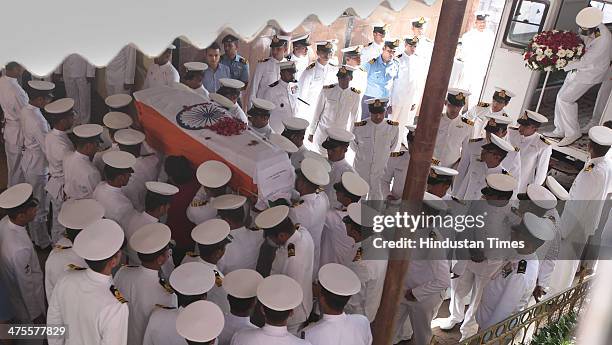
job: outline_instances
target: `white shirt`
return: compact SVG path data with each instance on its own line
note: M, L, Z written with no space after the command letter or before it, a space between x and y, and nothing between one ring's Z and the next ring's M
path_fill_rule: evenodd
M52 251L50 253L45 263L45 290L48 302L50 300L55 286L58 281L69 272L73 271L79 268L86 268L88 267L84 259L76 254L72 248L72 243L68 238L62 237L56 244Z
M332 84L324 87L315 106L312 120L308 129L308 134L313 135L317 129L323 129L323 134L327 128L337 128L344 129L351 132L353 125L357 118L359 110L361 96L360 91L354 88L341 89L337 84Z
M233 345L313 345L309 342L301 339L288 332L288 331L286 326L274 326L266 324L262 328L248 329L244 329L234 335L230 344Z
M272 57L269 57L258 62L256 66L251 84L251 91L250 96L251 100L256 97L261 98L267 86L271 84L280 79L280 68L278 65L279 62L285 61L284 57L281 61L279 61Z
M387 198L387 196L392 195L400 200L402 196L406 178L406 174L408 169L410 158L410 154L408 150L404 150L399 152L391 152L383 176L381 179L381 188L383 200Z
M296 280L302 288L303 292L303 300L300 306L293 309L293 314L289 319L288 324L292 325L301 323L307 320L312 309L312 301L313 297L312 292L312 283L314 259L314 245L312 237L306 229L300 226L288 240L285 244L277 249L275 257L272 263L270 275L277 274L284 274Z
M145 196L147 191L145 183L149 181L156 181L159 173L158 168L160 163L158 157L154 155L147 156L141 156L136 158L136 161L133 167L134 172L132 174L127 185L121 188L123 192L130 200L136 210L143 211L145 206Z
M221 333L217 338L218 345L230 345L233 336L240 331L244 329L258 329L258 327L252 324L249 316L243 317L238 316L231 314L224 315L225 320L224 327Z
M93 198L95 199L103 205L105 210L105 218L113 220L123 227L124 229L127 222L136 211L131 202L125 195L120 188L109 185L105 180L96 187L93 193Z
M184 309L181 307L177 308L166 306L165 307L158 306L154 307L149 319L144 336L143 345L187 345L186 340L176 332L176 320L179 313Z
M539 133L535 133L528 137L523 136L516 130L510 130L508 136L510 143L520 149L521 166L520 181L518 188L518 193L524 193L529 184L543 185L547 176L549 163L552 152L552 146L549 141L542 137Z
M135 47L131 45L126 45L121 50L108 64L105 69L106 81L107 84L123 87L124 84L131 85L135 84L134 80L136 65L136 61L137 51Z
M49 172L52 177L64 177L63 164L63 160L70 152L74 151L74 147L67 135L66 132L55 129L51 129L45 137L45 151L44 149L49 166Z
M417 248L411 252L411 261L404 279L404 293L410 290L418 302L436 295L440 296L450 285L450 273L449 261L441 259L446 257L446 249L440 248L431 249L425 248ZM429 237L436 242L444 240L438 230L431 230Z
M180 77L178 72L170 62L163 65L159 65L154 62L149 65L149 66L144 84L143 89L154 87L165 86L171 87L175 83L179 83Z
M486 176L493 174L504 173L505 170L501 164L495 167L489 168L484 161L476 161L471 164L464 177L461 183L456 190L453 187L453 193L456 198L460 200L470 201L475 200L480 200L482 195L481 190L482 188L486 187Z
M309 341L314 345L326 345L330 344L339 345L371 345L373 340L368 319L362 315L348 315L343 313L339 315L324 314L321 320L305 328L302 332L305 336L305 339Z
M23 139L21 135L20 124L20 111L29 103L29 98L26 93L19 84L16 78L12 78L4 75L0 79L0 106L4 112L5 128L3 131L3 136L6 144L12 145L14 150L15 149L23 144Z
M486 135L485 127L488 121L488 115L495 115L507 117L508 116L504 111L504 109L493 113L490 103L480 102L476 104L478 105L471 107L466 114L466 117L474 122L472 138L478 138L485 137Z
M378 58L382 53L384 45L384 42L378 43L372 41L361 50L361 61L368 61L372 59ZM364 91L365 89L361 90Z
M353 79L350 81L349 86L354 88L359 91L360 91L360 102L367 85L367 73L361 66L357 65L352 67L356 69L353 72Z
M204 261L201 257L197 256L193 256L192 257L193 253L188 253L184 258L181 264L192 262L199 262L204 264L212 269L215 274L216 278L215 284L212 289L207 292L207 300L208 300L218 305L223 312L225 314L229 313L230 309L229 303L227 299L227 292L222 288L223 280L224 276L221 270L214 264Z
M120 302L113 293L113 280L111 276L104 275L89 269L85 270L72 272L60 280L55 287L49 306L46 322L50 325L59 325L64 324L69 325L70 336L66 338L48 338L49 345L97 345L102 344L127 345L129 309L126 301Z
M26 228L15 224L6 215L0 222L0 278L4 283L17 321L29 323L36 318L45 314L43 275L37 256Z
M87 62L83 57L77 54L70 54L58 68L55 73L62 73L64 79L69 79L84 78L88 77L91 78L95 77L95 67Z
M291 118L296 116L298 107L297 102L296 88L295 83L288 83L280 79L269 85L263 86L260 90L263 98L275 104L276 108L270 112L270 118L269 122L274 132L280 133L284 130L283 119Z
M215 218L217 214L217 210L212 206L212 202L215 198L208 195L205 190L204 187L200 187L186 211L187 218L194 224L200 224L208 220Z
M251 125L250 121L249 124L249 128L255 133L261 137L268 139L269 139L270 135L274 132L269 124L261 128L257 128Z
M146 225L151 224L158 223L159 221L157 218L152 216L145 211L141 212L134 212L127 220L123 228L125 235L125 237L128 241L128 243L125 249L130 265L139 265L142 263L138 257L137 252L132 249L130 245L129 246L129 240L134 233L142 227Z
M129 314L128 344L141 344L151 314L157 304L170 307L174 307L177 305L176 296L167 282L163 281L159 278L158 271L140 266L123 266L117 272L115 276L115 282L117 287L124 295L129 302L130 316Z
M296 169L299 169L301 165L301 161L305 158L304 157L305 152L310 151L305 147L307 146L303 145L299 147L297 152L293 153L290 158L292 166Z
M92 198L94 191L101 180L101 176L99 172L91 162L89 157L77 151L75 151L65 156L63 161L64 175L65 180L64 191L69 199L81 199ZM105 208L118 206L116 205L105 205Z
M337 82L336 74L339 69L329 63L325 65L320 64L318 61L312 63L304 70L298 83L298 87L299 97L310 105L307 105L301 102L298 104L299 116L309 121L312 119L315 106L324 85L328 85Z
M332 207L339 207L340 204L337 200L336 196L336 192L333 186L336 183L341 182L342 176L344 172L355 172L355 170L345 159L341 159L343 160L333 162L329 161L331 166L330 177L330 183L325 186L324 190L328 197L329 202Z
M421 36L417 45L415 52L416 55L421 57L425 64L424 71L428 71L431 60L432 54L433 52L434 42L427 37ZM426 76L426 72L422 76L424 79Z
M404 53L397 56L399 63L399 68L398 75L394 82L391 97L391 104L393 104L393 108L406 107L408 110L419 101L417 91L421 88L421 84L427 71L425 68L425 60L416 54L409 55Z
M347 266L352 269L359 278L361 283L361 288L359 293L351 297L344 311L349 314L358 314L365 315L371 323L375 319L381 300L386 272L387 264L387 260L363 260L357 255L354 260Z
M309 64L310 59L309 58L308 53L301 57L296 56L293 52L287 58L286 57L287 61L291 61L295 62L295 66L296 70L295 79L300 81L301 75L306 68Z
M263 230L252 230L243 226L239 228L231 230L232 242L226 246L224 255L217 264L220 270L224 273L228 273L238 269L251 269L255 270L259 253L259 249L264 240L263 234Z
M566 71L577 70L572 73L576 74L574 81L586 84L596 84L602 81L606 77L609 66L609 62L612 57L612 38L610 32L605 24L601 24L597 27L601 35L595 38L589 38L585 40L585 44L584 55L577 61L570 62L564 69Z
M458 161L461 156L461 151L462 143L471 136L473 129L473 122L463 118L459 115L453 119L450 119L445 113L441 115L440 125L437 134L435 147L433 156L439 160L442 167L451 167Z
M45 138L50 129L48 122L43 116L40 110L36 107L29 104L21 110L21 132L23 137L25 150L22 157L21 167L26 174L31 175L46 175L48 172L48 166L45 155Z
M326 214L321 240L321 251L320 266L330 263L338 263L346 266L354 259L357 250L357 246L353 238L348 236L343 218L347 215L346 207L342 206L340 209L336 208L329 209Z
M300 197L300 202L290 208L289 216L293 222L299 224L309 232L313 240L314 246L314 255L313 278L315 280L318 273L320 259L321 245L321 240L323 228L327 211L330 207L328 199L326 194L321 192L304 195Z

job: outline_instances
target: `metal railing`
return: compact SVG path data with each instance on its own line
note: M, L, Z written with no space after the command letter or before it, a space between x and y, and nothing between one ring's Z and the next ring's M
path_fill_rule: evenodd
M460 343L460 345L483 345L530 344L531 338L537 334L539 330L549 324L557 322L561 317L573 311L578 315L587 299L593 276L585 279L581 279L576 285L511 316L503 321L484 330ZM435 336L430 344L436 344Z

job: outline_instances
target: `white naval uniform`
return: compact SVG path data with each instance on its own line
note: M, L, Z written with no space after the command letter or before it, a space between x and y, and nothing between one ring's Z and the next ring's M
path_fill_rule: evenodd
M86 268L88 267L84 259L76 254L72 248L72 243L69 239L64 237L57 242L54 248L50 253L45 263L45 289L47 300L50 301L55 286L60 279L73 270L79 268ZM71 264L75 266L68 266Z
M545 288L549 287L552 274L554 270L559 254L561 242L561 235L559 225L561 217L556 209L551 209L545 213L544 217L549 219L553 224L553 229L555 233L555 236L553 240L546 243L538 249L537 254L540 259L539 264L539 268L537 280L537 285Z
M474 99L478 101L482 89L495 39L495 33L487 29L481 32L474 28L465 33L461 38L462 44L462 50L465 70L464 75L464 83L465 87L471 94Z
M460 158L462 145L465 140L469 139L472 134L473 128L473 122L459 115L453 119L451 119L444 113L441 117L439 128L437 133L436 142L434 149L433 157L437 158L440 162L440 165L444 167L452 167Z
M196 255L192 252L188 252L183 259L182 264L190 262L198 262L202 263L208 267L212 269L215 274L216 279L215 284L212 289L207 292L207 300L208 300L218 305L225 315L230 312L230 308L229 303L227 299L227 292L222 287L224 275L217 265L204 261L202 258Z
M258 327L252 324L249 316L243 317L234 315L230 313L223 316L225 321L223 329L221 333L217 338L217 345L230 345L233 336L240 331L244 329L258 329Z
M141 156L136 158L136 161L132 169L134 170L127 185L121 188L124 193L130 200L137 211L143 211L145 206L145 197L147 190L145 183L149 181L156 181L159 173L158 169L160 161L156 155L150 155L146 156Z
M343 313L338 315L323 314L322 319L315 323L310 325L303 330L304 338L314 345L325 345L329 344L340 345L371 345L373 340L368 319L364 315L348 314Z
M363 97L363 93L367 87L367 72L359 65L351 66L354 68L353 73L353 79L350 81L349 86L354 88L360 91L360 95L359 106L361 106L361 98Z
M101 176L99 172L91 162L89 157L77 151L75 151L65 156L63 163L65 181L64 191L68 199L81 199L92 198L97 185L101 182ZM116 207L116 205L111 206Z
M296 80L300 80L301 76L301 75L306 68L309 64L310 59L309 58L308 51L304 56L300 57L299 57L292 53L285 59L289 61L295 62L295 66L296 70L295 77Z
M327 212L321 238L321 249L320 266L330 263L338 263L347 266L354 258L358 247L352 237L348 236L343 218L347 215L346 207L342 206L339 208L330 208Z
M361 91L350 87L346 89L342 89L336 84L324 86L319 98L314 106L313 117L308 129L308 135L313 135L313 142L321 154L327 151L321 145L327 138L327 129L332 128L337 128L346 130L352 132L354 122L356 121L359 111L361 96Z
M569 199L566 203L559 224L561 235L561 244L559 256L561 260L557 261L551 277L550 285L552 294L559 292L571 286L580 261L581 255L589 236L593 235L598 228L605 200L612 182L612 161L605 156L591 159L586 162L585 166L575 179L569 191Z
M463 152L457 168L459 172L460 178L463 178L463 174L467 169L465 164L470 164L480 159L482 148L482 146L490 142L490 140L485 137L482 138L465 140L462 145L461 151ZM521 182L521 158L520 149L515 146L515 150L507 153L506 157L502 160L501 164L509 173L511 175L516 178L519 185ZM508 135L502 139L509 141ZM464 161L464 158L470 158L470 161Z
M232 242L226 245L224 254L217 264L220 270L225 274L240 269L250 269L255 270L259 253L259 249L264 240L263 230L254 230L242 226L242 227L231 230Z
M463 59L457 56L455 56L449 81L449 88L463 88L464 84L465 73L464 71L465 65Z
M397 56L399 63L399 68L398 75L394 82L391 97L391 101L393 113L392 120L399 122L399 126L403 129L407 125L413 125L417 109L417 104L420 100L418 91L423 87L421 83L426 79L422 76L428 72L425 69L425 61L418 55L414 54L410 55L404 53Z
M64 189L64 179L63 160L65 156L74 151L74 147L66 132L60 131L56 129L52 129L45 137L45 153L48 164L50 177L45 187L51 201L52 209L52 221L51 238L53 242L58 241L62 236L64 232L64 227L58 222L57 218L62 205L66 197Z
M578 121L578 106L577 101L593 86L603 81L607 75L612 55L612 38L610 32L604 23L597 26L600 34L597 38L585 38L585 44L584 55L577 61L570 62L563 69L569 72L566 77L562 87L559 91L556 98L554 122L556 131L568 137L581 134L580 127Z
M372 41L361 49L361 61L368 61L372 59L378 58L382 53L384 45L384 43L379 44L373 41ZM364 88L362 91L365 90Z
M413 331L412 340L413 344L429 344L432 336L431 322L436 315L443 300L444 291L450 286L449 261L441 259L446 257L446 249L433 249L419 248L412 252L412 259L405 276L401 299L397 313L396 328L396 340L400 342L399 335L404 324L409 321ZM441 241L442 237L439 231L431 229L430 238L435 241ZM416 301L408 301L405 296L408 291L412 291Z
M285 244L277 248L275 257L272 263L270 275L277 274L283 274L292 278L298 282L302 288L303 292L303 300L301 304L293 309L293 313L288 322L288 327L293 334L301 324L307 320L312 310L313 304L312 284L315 246L314 247L313 239L308 230L300 226L288 240Z
M49 178L49 174L48 165L45 156L45 136L50 130L49 124L37 107L28 104L21 110L21 132L24 142L24 149L21 163L21 167L26 182L30 184L33 188L33 195L39 202L36 217L29 225L30 234L35 244L42 248L46 248L51 242L47 229L48 202L47 195L44 188Z
M361 288L359 293L352 296L345 308L346 314L359 314L364 315L368 318L369 322L373 322L376 316L381 300L388 261L386 260L362 260L359 248L355 257L347 266L352 269L355 274L359 277L361 284Z
M7 159L7 175L8 173L7 188L24 181L24 177L22 173L21 166L23 139L21 132L20 119L20 115L22 108L28 104L29 100L28 96L19 84L16 78L12 78L4 75L0 79L0 106L4 113L4 118L5 122L3 130L3 135L5 151Z
M151 63L148 68L144 84L143 89L154 87L164 86L173 87L174 83L179 83L180 79L179 73L170 61L165 64L160 66L154 62Z
M297 116L306 120L312 122L313 116L317 102L322 91L324 85L328 85L337 82L337 76L338 68L330 63L323 65L316 61L309 65L303 73L298 81L298 86L299 98L308 103L309 105L299 102Z
M335 188L334 190L333 185L341 181L344 172L355 172L355 169L348 163L346 159L341 159L343 160L333 162L329 161L331 166L331 170L329 174L330 178L330 183L324 187L324 190L327 195L330 206L335 208L340 207L340 203L337 201Z
M49 345L94 345L103 344L128 345L128 328L134 327L128 323L130 311L125 300L119 301L113 292L114 288L112 276L103 275L90 269L71 272L61 279L56 285L50 301L47 316L47 325L69 325L70 336L66 338L61 337L48 339Z
M160 279L158 271L141 266L122 266L117 272L114 279L117 288L129 302L129 307L130 311L129 315L128 344L142 344L146 328L151 314L157 304L174 308L177 304L176 296L168 283Z
M130 90L125 89L124 85L135 85L135 75L137 51L135 47L131 45L125 45L119 52L108 64L105 69L106 83L106 91L108 96L118 94L129 94Z
M0 279L4 282L16 321L28 323L45 314L45 300L43 280L43 274L36 254L26 228L15 224L6 215L0 222Z
M301 165L301 161L305 158L304 157L305 152L310 151L305 147L307 146L303 145L299 147L297 152L293 153L290 158L292 166L296 169L299 169Z
M185 308L181 307L177 308L169 306L156 306L151 313L145 332L142 345L187 345L187 341L176 332L176 320L179 313Z
M276 132L274 132L269 124L261 128L257 128L252 126L249 121L249 128L255 133L259 136L263 138L269 139L270 135Z
M381 179L381 188L383 199L387 199L390 194L397 200L402 200L403 191L405 184L406 176L410 160L410 154L408 150L405 149L398 152L391 152L382 178Z
M261 91L262 93L262 98L274 103L276 107L270 111L270 116L269 123L273 131L280 134L284 129L283 120L289 118L296 117L298 108L297 103L295 83L288 83L280 79L267 86L262 87Z
M322 192L318 192L301 196L300 197L300 201L291 207L289 215L294 224L299 224L309 232L312 238L314 245L314 256L313 279L316 279L319 267L321 248L321 243L323 228L327 211L330 208L329 201L326 194Z
M424 60L425 64L425 69L426 73L421 77L425 78L429 68L433 52L434 42L427 37L421 36L419 39L415 52L419 56Z
M67 97L72 98L75 102L74 106L75 114L75 125L90 123L91 107L91 85L87 78L91 78L95 77L95 67L89 63L81 56L77 54L70 54L58 68L56 72L62 74L65 86Z
M210 196L206 193L205 189L202 185L196 193L186 211L186 215L189 220L194 224L200 224L208 220L215 218L217 214L217 210L212 206L212 202L215 198ZM231 193L229 190L226 192Z
M476 314L476 320L482 331L502 321L526 307L536 286L539 265L538 258L534 253L527 255L518 255L499 268L484 288L480 304ZM523 271L521 265L526 265Z
M280 66L277 64L286 60L284 57L281 61L279 61L272 57L269 57L258 62L255 69L252 81L250 84L251 86L250 99L257 98L262 98L265 90L269 85L280 79Z
M240 120L246 124L248 124L248 118L243 109L236 103L234 108L228 110L229 113L232 114L233 117Z
M478 105L471 107L466 114L466 117L474 122L473 127L472 138L478 138L485 137L486 133L484 129L487 124L488 120L488 115L495 115L499 116L508 117L508 116L503 109L497 112L492 112L490 103L480 102L476 104Z
M356 171L363 179L367 181L370 187L370 191L368 194L368 200L383 200L381 185L381 180L391 152L394 150L398 142L399 128L397 123L389 120L383 120L380 124L375 124L370 118L369 119L356 123L354 129L355 140L351 142L351 146L355 152L355 159L353 165Z
M528 137L523 136L516 130L510 130L508 136L510 143L514 146L520 149L521 166L520 181L517 192L525 194L528 184L543 185L548 173L548 167L552 151L552 144L538 133L535 133Z
M105 164L103 160L103 157L106 153L116 151L120 151L119 145L115 142L112 142L110 146L106 149L105 150L96 152L92 160L93 165L97 168L101 175L103 172Z
M313 345L306 340L301 339L289 332L287 326L273 326L266 323L262 328L244 329L234 335L230 344L233 345Z
M114 187L110 185L105 181L102 181L94 190L92 197L103 205L105 210L105 218L113 220L119 224L123 228L125 228L126 224L132 215L136 212L131 201L127 197L124 193L121 188Z
M486 187L486 176L491 175L489 174L507 173L501 164L495 167L489 168L484 161L473 161L465 172L464 178L457 188L453 188L453 194L457 199L467 201L480 200L482 196L481 189Z

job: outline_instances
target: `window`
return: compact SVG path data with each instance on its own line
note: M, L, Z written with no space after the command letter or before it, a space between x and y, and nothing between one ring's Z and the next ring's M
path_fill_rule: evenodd
M525 48L534 35L542 31L544 23L549 6L548 0L515 0L512 5L511 14L507 25L504 39L504 43L510 46L518 48Z
M604 15L603 18L603 23L606 24L611 24L612 22L612 3L608 3L603 1L590 1L590 6L593 7L598 8L602 10Z

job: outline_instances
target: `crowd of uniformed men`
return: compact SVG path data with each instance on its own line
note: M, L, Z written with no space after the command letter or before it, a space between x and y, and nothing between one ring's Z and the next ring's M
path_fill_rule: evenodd
M182 77L171 63L173 45L152 62L143 87L182 87L215 102L287 153L295 169L295 190L291 200L270 200L264 208L229 187L231 171L222 161L206 161L195 169L184 157L163 155L149 146L136 118L127 114L134 85L135 48L125 47L106 69L108 111L102 125L90 123L90 86L94 68L76 54L68 57L60 67L68 98L53 100L54 82L35 80L19 85L23 67L9 62L0 81L0 104L4 113L4 142L8 163L8 189L0 195L0 207L8 214L0 222L0 319L7 323L69 325L69 338L48 338L48 344L168 345L173 344L372 344L370 327L380 303L387 261L363 259L362 246L372 235L372 221L362 216L360 200L377 200L392 206L400 201L411 154L420 148L412 146L418 92L410 79L416 57L427 65L433 43L422 37L424 17L412 21L413 34L402 41L386 37L387 26L374 26L372 44L341 49L346 65L336 66L329 62L335 48L334 41L316 42L316 62L307 61L308 37L272 36L270 57L258 63L250 80L248 64L237 52L238 39L230 34L222 38L222 48L215 43L206 49L206 62L187 62ZM514 257L497 260L475 251L471 260L427 260L433 252L414 251L420 258L409 266L398 311L395 341L411 338L415 344L428 344L431 338L431 324L450 286L450 318L437 320L441 328L450 329L459 322L464 339L526 307L532 295L538 299L570 286L579 260L555 261L557 253L567 240L585 244L602 212L600 204L612 185L612 129L598 125L589 130L589 159L568 192L547 174L552 144L537 132L547 117L527 110L516 120L504 110L514 94L503 86L496 89L491 101L466 108L469 91L451 87L445 100L423 207L430 215L451 212L451 204L469 205L474 199L490 202L496 230L503 237L526 240ZM53 248L42 268L35 249ZM249 105L239 106L239 97L250 86ZM547 257L536 257L535 250L543 244ZM557 213L557 199L565 201L565 212ZM435 228L428 235L435 241L443 240ZM530 201L528 208L512 200ZM354 152L352 165L345 155Z

